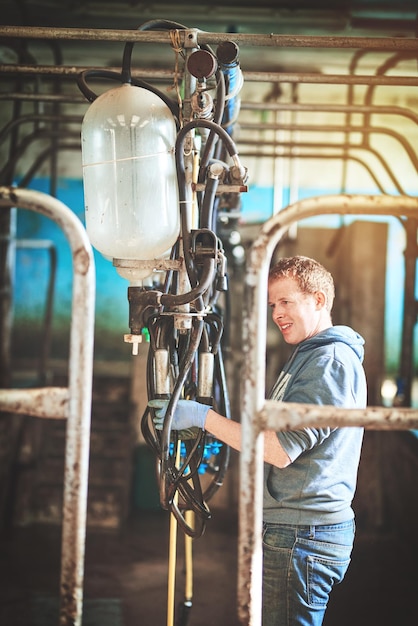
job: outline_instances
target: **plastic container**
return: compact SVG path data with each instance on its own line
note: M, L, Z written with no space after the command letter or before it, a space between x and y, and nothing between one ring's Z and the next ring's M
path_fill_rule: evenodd
M178 238L180 226L178 191L174 151L176 138L176 126L170 109L157 95L144 88L124 84L100 95L91 105L85 115L82 126L82 154L86 223L86 229L92 244L105 258L128 260L151 260L164 257ZM150 270L141 268L125 270L117 266L118 272L133 283L150 275Z

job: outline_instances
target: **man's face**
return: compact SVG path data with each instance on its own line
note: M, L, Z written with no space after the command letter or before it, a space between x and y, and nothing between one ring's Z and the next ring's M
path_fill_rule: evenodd
M269 283L268 290L269 305L272 310L272 319L282 333L284 339L288 344L295 345L325 329L330 326L329 318L325 310L325 297L323 293L307 294L301 292L296 280L292 278L281 278Z

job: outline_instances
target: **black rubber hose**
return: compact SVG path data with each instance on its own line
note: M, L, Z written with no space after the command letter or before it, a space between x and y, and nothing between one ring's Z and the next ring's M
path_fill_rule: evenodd
M151 20L139 26L137 30L141 31L156 30L173 30L178 29L183 30L188 28L176 22L172 22L167 20ZM131 82L131 64L133 48L135 42L127 42L124 48L122 66L122 74L124 78L124 82Z
M196 286L197 282L196 273L190 249L190 226L188 223L188 213L185 208L186 204L186 180L183 147L183 143L187 135L190 131L200 127L212 130L218 134L224 142L227 149L231 157L237 155L237 149L232 139L224 129L212 121L196 119L185 125L179 132L176 139L175 152L176 166L179 194L179 202L184 248L184 258L187 273L192 287Z
M96 78L102 78L116 81L122 84L124 83L128 83L134 86L146 89L159 97L169 108L175 120L177 128L179 127L179 105L163 92L144 81L139 79L125 80L122 73L114 72L109 70L97 69L88 69L78 73L77 80L77 84L80 90L87 100L92 103L97 99L98 95L89 88L86 79L91 77Z
M213 211L214 205L216 198L216 194L219 184L219 178L208 177L207 181L201 209L200 220L199 228L206 228L212 230L213 226Z
M166 509L171 505L173 491L171 483L169 483L169 476L172 472L173 467L171 463L170 451L171 433L171 425L174 412L179 399L188 374L199 345L203 327L203 321L196 318L192 319L192 329L190 335L190 340L188 348L185 352L179 367L179 375L175 383L172 395L168 404L164 422L164 426L161 435L161 469L160 492L160 502L162 507Z

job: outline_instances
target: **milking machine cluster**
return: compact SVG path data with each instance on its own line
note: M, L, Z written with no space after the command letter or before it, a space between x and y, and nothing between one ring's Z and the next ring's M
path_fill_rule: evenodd
M147 370L148 398L169 400L163 430L157 432L152 421L151 409L147 408L142 419L142 433L157 457L161 507L171 510L188 536L199 537L211 515L207 503L222 483L229 459L229 448L198 429L176 432L171 429L172 417L180 397L212 405L217 412L231 417L223 360L223 330L228 321L228 290L226 253L217 232L221 213L223 223L235 224L240 207L240 193L246 190L247 172L241 163L231 135L239 110L239 95L242 83L238 46L232 41L222 42L214 53L208 46L198 44L198 32L174 22L161 20L145 23L140 30L169 30L177 60L181 58L181 85L176 84L176 100L144 81L133 78L131 68L133 42L125 45L121 72L88 69L78 77L79 88L91 103L82 124L82 152L87 232L94 247L112 262L118 273L129 281L128 293L130 333L124 336L135 354L145 333L149 339ZM99 78L118 82L117 86L98 96L87 85L88 78ZM195 512L193 524L186 520L186 511Z

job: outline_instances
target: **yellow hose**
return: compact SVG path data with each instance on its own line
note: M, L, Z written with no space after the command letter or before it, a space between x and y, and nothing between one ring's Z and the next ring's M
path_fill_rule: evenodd
M170 516L169 543L168 583L167 606L167 626L174 626L175 602L175 585L176 563L177 539L177 520L172 512ZM176 465L178 468L180 461L180 448L181 442L178 440L176 455ZM176 490L174 497L175 505L178 501L178 494Z
M189 535L185 535L185 599L187 602L191 602L193 597L193 563L192 546L193 538ZM185 519L187 524L192 528L194 527L194 512L188 509L185 513Z

